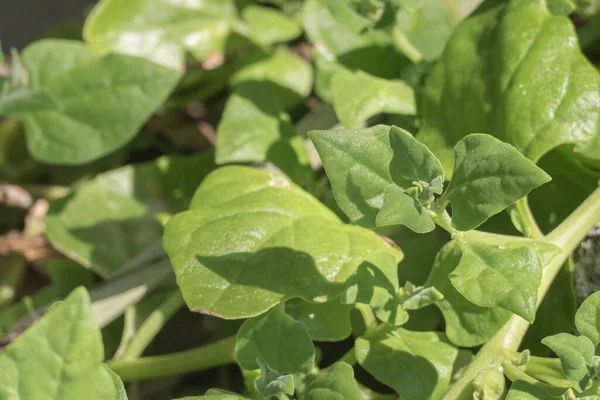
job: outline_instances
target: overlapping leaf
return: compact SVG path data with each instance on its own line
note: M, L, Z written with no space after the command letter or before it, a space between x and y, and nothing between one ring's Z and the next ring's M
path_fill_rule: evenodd
M263 315L249 319L244 323L238 332L237 336L235 353L237 362L244 368L248 370L254 370L260 367L258 362L268 365L270 369L285 373L308 373L314 366L315 350L310 336L302 324L284 313L283 306L278 306Z
M451 341L458 346L465 347L471 347L479 345L491 338L508 320L511 314L509 311L494 307L483 307L473 304L457 291L450 281L449 277L459 263L462 255L458 242L452 241L443 247L438 253L434 262L432 272L425 286L432 285L444 295L444 299L435 303L442 312L446 323L446 334Z
M362 400L363 396L354 378L354 372L352 367L344 362L338 362L321 372L311 381L307 385L300 399L303 400L320 400L324 399L337 400Z
M173 265L180 288L189 307L197 311L218 315L225 318L242 318L258 315L285 300L296 297L312 302L323 303L340 295L350 277L362 261L375 251L384 250L392 252L398 261L402 256L375 234L359 227L342 224L333 213L301 189L279 175L245 167L230 166L221 168L210 175L197 191L192 202L191 210L174 216L167 225L164 240L164 245Z
M310 137L318 151L332 186L334 195L339 206L352 220L363 226L372 227L377 225L379 214L385 206L384 196L389 186L399 188L404 192L415 187L415 182L423 182L424 186L430 187L434 180L443 180L443 171L440 163L432 153L408 133L400 128L379 125L374 127L359 130L321 131L310 131ZM418 202L413 206L418 214L424 214L424 210ZM388 222L379 217L379 224ZM428 215L422 218L428 219Z
M10 399L25 399L48 398L59 400L63 399L84 398L92 400L123 400L127 398L122 384L117 376L103 363L104 353L101 334L91 312L89 296L84 288L78 288L64 302L57 305L15 341L4 349L0 356L0 397Z
M564 373L578 391L583 391L591 379L589 372L589 364L591 364L595 351L594 345L590 339L584 336L577 337L566 333L559 333L559 334L547 337L541 342L551 348L554 353L560 358Z
M428 332L413 332L402 329L394 331L387 331L356 339L356 356L359 363L364 368L379 381L391 387L404 399L439 399L446 393L451 377L453 364L457 356L457 349L448 343L444 335L440 333Z
M286 303L286 313L297 321L301 322L309 333L313 340L318 341L340 341L348 337L351 333L350 311L352 307L348 305L341 304L340 299L337 298L325 303L311 303L298 299L292 299Z
M452 147L465 135L475 132L487 133L513 145L527 157L534 161L553 148L564 143L586 144L599 135L600 125L600 75L580 51L577 41L577 36L570 20L565 15L555 15L545 0L512 0L508 2L496 1L488 2L455 29L440 60L427 80L422 110L423 122L418 138L429 146L442 161L449 177L453 162Z
M118 271L121 266L153 245L160 251L160 240L163 230L157 214L167 212L176 212L187 208L194 191L205 175L213 169L212 153L189 157L172 156L161 158L151 163L127 166L101 174L77 187L67 196L53 202L46 218L46 233L50 242L58 249L85 266L92 268L102 276L107 276Z

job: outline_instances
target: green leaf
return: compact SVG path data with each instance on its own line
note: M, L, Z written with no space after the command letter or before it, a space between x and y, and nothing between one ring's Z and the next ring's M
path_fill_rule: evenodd
M352 367L348 364L344 362L338 362L316 375L313 380L309 382L299 400L363 400L362 394L354 378L354 372Z
M246 6L242 11L241 16L246 25L247 35L256 43L263 46L269 46L274 44L291 40L297 37L302 33L301 28L298 23L281 12L272 8L254 5Z
M195 194L190 211L178 214L170 219L165 231L164 246L172 262L180 288L189 307L197 311L215 314L225 318L241 318L259 315L277 304L290 298L299 297L310 302L322 303L338 297L360 263L372 253L384 249L393 253L399 262L401 255L374 233L359 227L342 224L336 215L315 199L280 175L246 167L230 166L221 168L209 175Z
M125 3L118 0L104 0L95 6L86 21L83 32L83 36L90 47L96 51L103 53L112 51L148 59L156 63L178 70L182 70L185 62L185 53L190 52L195 58L200 60L212 53L223 52L227 46L227 42L236 21L236 8L233 0L208 0L189 2L170 0L147 1L143 0L132 0Z
M93 179L78 186L68 196L58 199L51 204L46 220L46 233L53 246L81 264L106 277L118 271L122 265L141 254L150 246L156 246L160 251L160 241L163 229L158 219L158 213L179 211L187 207L193 192L203 178L213 167L212 154L207 153L191 157L174 156L164 157L150 163L126 166L98 175Z
M189 396L184 398L180 398L176 400L249 400L249 398L239 395L239 394L219 389L209 389L204 396Z
M313 79L313 73L310 64L304 59L285 48L278 48L272 54L266 53L258 53L259 58L255 61L246 65L234 73L230 78L229 82L234 88L239 85L245 83L267 82L271 85L265 85L263 96L268 97L276 97L278 103L282 111L290 109L296 106L304 100L311 92Z
M542 267L538 254L532 246L525 246L509 247L503 246L495 246L461 240L459 244L462 252L462 256L458 265L450 276L451 283L462 295L475 304L484 307L500 307L510 311L533 323L535 316L538 287L541 281Z
M405 226L417 233L427 233L435 230L435 225L426 208L422 207L417 200L406 194L401 188L391 185L385 188L383 206L376 216L376 226L399 225Z
M357 359L361 366L365 369L379 381L393 388L402 399L439 399L446 393L451 377L453 364L458 352L456 348L449 344L443 334L432 332L413 332L402 329L378 333L371 336L357 338L355 346Z
M381 113L393 113L411 115L416 113L415 95L413 89L403 81L397 80L388 80L369 75L361 71L354 72L343 69L333 75L331 82L331 87L336 115L346 128L356 129L369 118Z
M563 370L569 380L574 384L576 389L580 391L584 390L591 379L589 375L588 366L594 356L595 347L591 340L584 336L577 337L566 333L559 333L559 334L547 337L542 340L542 343L551 348L554 353L560 358Z
M366 227L376 226L377 215L384 205L384 195L388 186L393 185L405 191L415 187L414 182L430 183L443 174L441 164L427 148L415 140L408 132L396 127L379 125L374 127L360 130L312 131L309 135L319 153L328 176L337 202L342 210L355 222Z
M450 281L449 277L459 263L462 255L460 247L455 240L445 245L438 253L433 264L432 272L425 286L433 286L443 294L444 298L435 304L441 311L445 320L446 334L451 341L458 346L465 347L473 347L484 343L494 335L508 320L511 314L509 311L494 307L481 307L472 303L456 290Z
M242 325L237 334L235 353L236 360L244 369L251 370L260 368L259 361L268 365L270 369L285 373L308 373L314 366L315 351L311 338L302 323L296 321L285 313L283 306L277 306L264 315L249 319Z
M399 285L397 273L397 263L394 255L386 251L380 251L370 255L365 262L359 265L357 270L343 294L341 300L345 304L367 304L372 307L378 319L394 326L398 326L404 324L408 319L408 314L403 308L400 300L397 294L399 289Z
M63 399L84 398L92 400L125 400L122 384L103 363L104 353L100 331L91 313L89 296L84 288L78 288L63 302L58 304L49 311L29 329L3 350L0 356L0 397L15 399L35 399L42 398Z
M43 91L57 104L56 108L48 109L44 103L40 109L33 110L30 106L18 112L26 128L28 149L35 158L43 162L74 165L92 161L123 146L133 138L142 125L173 89L179 79L179 73L138 58L114 54L98 57L85 45L76 41L54 40L47 39L30 44L23 52L23 61L28 70L31 91Z
M453 30L455 23L449 3L438 0L422 0L418 1L402 1L402 7L398 12L396 16L396 23L411 44L418 49L426 60L436 60L444 49L444 46Z
M575 317L575 322L577 329L581 334L586 336L596 347L600 344L600 290L587 298L581 305L577 311Z
M314 341L329 341L333 342L340 341L348 337L351 333L350 311L352 307L348 305L341 304L339 297L325 303L309 303L299 299L293 299L286 302L286 313L296 320L302 323Z
M281 374L277 371L272 369L266 364L260 361L260 359L256 362L259 364L261 371L261 375L256 384L258 391L266 398L270 398L282 394L293 395L294 393L295 387L293 375L287 374Z
M548 151L564 143L584 144L594 139L600 132L600 75L581 52L573 25L567 16L555 15L548 9L547 0L488 2L455 29L440 60L428 78L423 96L422 110L423 120L418 137L441 159L448 175L452 169L453 159L451 148L464 136L473 132L485 132L513 145L529 159L536 161Z
M350 6L350 2L343 0L325 0L324 2L332 16L341 24L345 26L354 32L361 33L372 24L370 21L357 12Z
M554 397L550 396L542 390L529 383L525 382L526 381L516 380L512 385L507 395L506 400L552 400Z
M442 197L442 203L449 201L452 205L452 225L460 230L471 230L482 224L490 217L498 213L527 194L533 189L547 182L551 179L544 171L528 160L513 147L496 139L491 136L482 134L471 134L460 140L454 149L456 161L451 182Z
M264 81L255 81L250 79L260 77L270 79L257 73L257 69L251 70L246 69L243 75L237 75L238 83L228 101L217 129L216 160L217 164L248 162L257 162L261 163L270 161L280 168L295 181L301 181L311 175L308 154L302 136L298 135L289 117L285 112L284 106L295 100L284 100L298 98L297 94L268 80Z

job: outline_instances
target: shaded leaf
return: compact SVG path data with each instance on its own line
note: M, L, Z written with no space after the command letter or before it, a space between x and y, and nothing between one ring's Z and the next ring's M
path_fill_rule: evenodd
M312 340L302 323L296 321L284 312L283 306L277 306L265 314L248 320L242 325L237 334L235 354L236 360L244 369L251 370L262 368L264 377L266 371L261 366L268 365L268 371L274 370L278 373L308 373L313 368L315 352ZM270 382L271 378L266 380Z
M259 360L258 363L261 370L261 375L256 384L257 388L264 397L268 398L282 394L293 395L295 388L293 375L287 374L280 374L279 372L272 369L266 364Z
M524 381L518 380L513 383L507 395L506 400L550 400L554 398L548 395L542 390Z
M390 185L385 189L383 206L376 216L376 226L399 225L403 225L417 233L428 233L435 229L435 225L426 208L420 205L417 200L412 197L396 186Z
M531 322L535 317L538 287L541 281L542 267L538 254L533 247L526 246L510 247L488 245L461 240L459 244L462 254L459 264L450 276L451 283L462 295L475 304L485 307L500 307L510 311Z
M459 264L462 255L458 242L452 241L444 246L438 253L434 262L432 272L425 286L432 285L444 295L444 299L436 302L436 306L442 311L446 324L446 334L451 341L458 346L465 347L472 347L482 344L492 337L508 320L511 314L509 311L496 307L482 307L472 303L456 290L449 279L450 275Z
M351 306L340 303L340 299L337 298L325 303L311 303L298 299L293 299L286 302L286 313L296 320L302 323L314 341L340 341L346 338L350 335L351 331L350 312Z
M289 117L282 109L282 104L276 96L271 96L272 84L252 82L239 85L228 100L217 130L216 159L217 164L248 162L264 162L271 161L280 168L295 181L301 180L310 174L309 160L303 137L298 135Z
M344 362L338 362L316 375L313 380L308 383L300 398L302 400L364 400L361 392L354 378L354 372L352 367L348 364Z
M342 303L347 304L366 304L372 307L378 319L394 326L398 326L404 324L408 319L408 313L402 308L402 304L397 294L399 289L399 285L397 273L397 263L395 257L389 252L381 251L371 254L363 263L359 265L355 274L351 279L341 298Z
M191 157L177 156L167 156L150 163L130 165L100 174L93 179L78 186L67 196L52 202L46 220L46 233L53 246L81 264L105 276L115 273L125 263L144 252L150 246L156 246L160 252L160 240L163 229L156 213L179 211L187 207L193 192L202 179L213 167L212 154L206 153Z
M318 151L330 181L338 205L354 222L367 227L375 227L377 216L384 204L384 193L391 184L403 190L414 188L414 181L428 184L443 174L441 164L427 148L415 140L408 132L396 127L379 125L371 128L356 130L322 131L313 131L308 134Z
M439 399L446 393L451 376L453 364L458 352L456 348L449 344L443 334L431 332L413 332L402 329L394 331L387 331L370 336L358 338L355 346L357 359L361 366L365 369L379 381L391 387L404 399Z
M375 251L388 249L399 262L401 255L374 233L358 227L342 224L335 215L315 199L280 175L246 167L229 166L221 168L207 177L194 196L191 210L177 215L170 219L165 231L164 245L173 265L180 288L189 307L197 311L217 314L225 318L241 318L259 315L282 301L296 297L312 302L322 303L338 297L360 263Z

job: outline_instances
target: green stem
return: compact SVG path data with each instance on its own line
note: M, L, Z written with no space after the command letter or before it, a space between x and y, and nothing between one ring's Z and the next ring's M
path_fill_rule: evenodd
M160 304L158 308L151 313L131 339L128 346L120 359L126 360L135 359L139 357L166 323L184 304L183 298L179 289L175 289L170 296L167 297L165 301Z
M452 235L453 234L457 233L456 229L452 226L451 219L450 215L448 213L442 206L437 209L432 209L429 213L434 222L445 230Z
M566 219L552 232L544 240L558 246L562 251L550 261L543 271L542 278L538 291L537 307L539 307L553 280L565 261L591 228L600 220L600 188L598 188ZM501 330L496 333L480 350L474 359L461 376L444 397L445 400L469 398L471 384L481 369L493 366L501 366L505 359L505 350L514 351L518 350L522 340L530 325L527 321L514 314Z
M124 382L176 375L195 371L204 370L233 363L235 362L234 351L236 340L235 335L198 348L161 356L144 357L133 360L112 360L107 363L108 367L121 377Z
M420 62L423 58L422 54L406 37L399 27L395 26L391 31L393 41L396 47L408 57L415 64Z
M357 362L356 356L355 354L355 350L354 345L350 350L341 357L338 361L342 361L348 363L349 365L354 366Z
M537 223L529 206L528 201L526 196L516 202L515 209L520 219L524 235L535 240L543 240L544 235Z

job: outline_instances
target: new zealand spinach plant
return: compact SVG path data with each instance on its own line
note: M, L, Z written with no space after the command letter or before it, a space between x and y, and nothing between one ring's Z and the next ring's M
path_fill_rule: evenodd
M0 226L0 359L0 400L77 399L111 400L140 399L461 400L600 399L600 287L597 225L600 221L600 8L597 2L581 0L471 0L100 0L76 31L57 29L20 51L12 50L0 69Z

